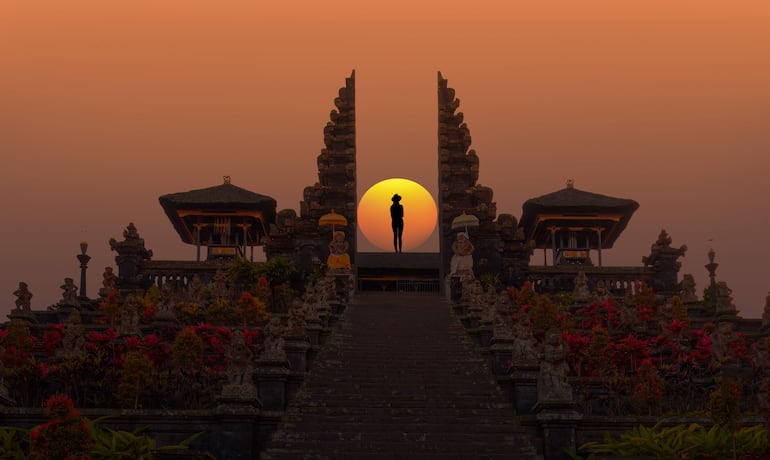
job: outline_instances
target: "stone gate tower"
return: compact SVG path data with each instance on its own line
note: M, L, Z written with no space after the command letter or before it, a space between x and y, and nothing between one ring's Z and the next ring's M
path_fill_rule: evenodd
M275 228L270 230L270 242L266 248L268 259L279 255L293 261L300 271L309 271L315 258L325 262L329 252L328 245L331 240L331 228L318 226L319 218L333 210L346 217L348 224L345 228L337 228L344 231L350 247L349 251L351 263L355 263L357 226L356 137L355 114L355 70L346 80L344 87L340 88L329 116L330 120L324 128L324 146L317 158L318 182L304 189L303 199L300 203L300 216L292 209L280 210L277 216Z
M462 213L475 215L479 220L479 228L470 230L472 242L475 246L474 266L479 274L486 271L497 272L500 268L500 234L494 221L496 217L496 203L492 202L493 189L477 184L479 172L479 159L475 151L469 148L471 144L471 136L462 112L456 112L460 102L455 96L455 90L448 87L448 81L438 72L438 156L439 214L440 276L443 280L447 274L452 254L452 243L458 233L451 228L452 220Z

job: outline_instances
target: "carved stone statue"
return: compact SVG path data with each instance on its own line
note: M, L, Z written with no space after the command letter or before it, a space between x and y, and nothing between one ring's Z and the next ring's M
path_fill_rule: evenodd
M187 296L190 301L199 304L203 301L204 297L205 290L205 286L201 280L199 274L194 274L187 287Z
M593 293L593 297L597 303L610 302L614 298L612 294L607 287L604 280L598 280Z
M584 271L580 270L574 280L574 287L572 295L572 299L575 301L587 301L589 297L588 281Z
M226 298L230 296L230 290L228 287L228 278L225 272L220 268L218 268L213 276L211 289L212 295L216 298Z
M724 281L718 281L716 288L716 315L720 315L724 314L729 315L733 315L737 313L737 309L733 302L732 291Z
M306 314L305 306L302 300L298 299L295 299L289 312L288 321L288 334L294 336L302 336L306 335L306 322L305 318Z
M351 265L350 258L348 253L349 249L349 244L345 238L345 232L338 230L334 232L332 241L329 245L329 255L327 259L327 267L331 270L339 271L351 269Z
M78 303L77 296L78 298L78 287L74 284L74 280L68 277L64 279L64 284L59 287L62 289L62 298L60 302L61 304L70 305L77 305Z
M129 295L125 300L120 317L120 323L118 326L118 333L123 336L136 335L141 335L141 331L139 327L139 310L141 306L141 301L134 295Z
M511 359L512 365L517 366L536 365L540 356L536 349L537 342L533 334L531 320L528 314L522 313L518 321L514 323L513 330L513 343Z
M680 291L680 297L684 303L693 303L698 302L698 298L696 292L696 284L694 278L692 274L684 274L682 280L679 285Z
M116 284L117 278L112 267L108 266L104 269L102 285L103 285L100 291L100 295L105 296L110 292L116 289Z
M243 331L237 330L233 332L230 344L225 350L226 366L225 372L228 382L227 384L223 385L220 400L226 403L238 403L255 401L258 396L258 391L252 380L255 368L253 360L253 353L246 343Z
M561 331L554 328L547 331L543 347L543 355L538 376L537 383L538 403L551 402L573 402L573 397L572 389L567 379L569 372L569 367L566 360L568 353L568 346L563 339Z
M261 359L285 361L287 359L284 347L284 341L283 336L284 328L282 325L279 317L273 316L265 327L264 330L264 348L261 357Z
M174 312L175 303L176 303L174 288L171 282L165 282L160 289L160 298L157 306L158 308L153 320L160 321L176 321L176 316Z
M31 311L31 299L34 295L29 291L27 282L19 282L19 286L17 290L12 294L17 297L15 303L17 311L18 310L29 312Z
M242 331L237 330L233 333L230 345L226 348L225 355L227 361L226 374L229 385L244 385L253 384L252 379L252 375L254 370L253 357L253 353L246 344L244 335Z
M63 333L62 347L56 351L57 357L69 359L80 359L86 357L86 350L85 331L82 323L81 316L78 310L74 310L70 315L66 322Z
M472 254L474 250L474 246L470 241L466 232L458 232L456 241L452 245L453 255L450 264L450 275L458 275L464 277L473 277L473 261Z
M729 322L720 322L717 327L711 338L712 342L712 363L717 367L724 364L729 364L734 362L734 358L732 354L731 345L737 338L733 330L733 324Z

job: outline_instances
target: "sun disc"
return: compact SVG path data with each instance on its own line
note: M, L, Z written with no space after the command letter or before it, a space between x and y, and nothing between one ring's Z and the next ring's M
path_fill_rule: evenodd
M393 235L389 210L392 203L393 194L399 194L402 198L401 203L404 209L403 251L409 251L419 247L428 240L435 228L437 220L437 207L431 194L426 189L416 182L401 178L391 178L379 182L370 187L363 195L359 201L357 213L358 219L358 225L364 237L371 243L380 249L387 251L393 251Z

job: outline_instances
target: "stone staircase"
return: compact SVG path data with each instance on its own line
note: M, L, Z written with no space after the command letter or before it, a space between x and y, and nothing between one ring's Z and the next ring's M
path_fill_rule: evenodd
M532 444L518 424L512 405L494 381L491 372L445 301L438 294L404 293L361 293L355 299L316 358L302 386L293 397L273 437L261 455L261 459L516 459L537 458Z

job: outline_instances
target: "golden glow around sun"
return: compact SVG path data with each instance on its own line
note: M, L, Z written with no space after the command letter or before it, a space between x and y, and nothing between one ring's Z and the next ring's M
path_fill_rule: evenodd
M422 245L432 234L437 222L437 206L432 196L426 189L416 182L401 178L391 178L376 183L366 191L359 201L357 214L359 227L366 240L384 251L393 251L393 234L391 225L390 210L393 194L399 194L402 198L401 203L404 209L403 251L410 251Z

